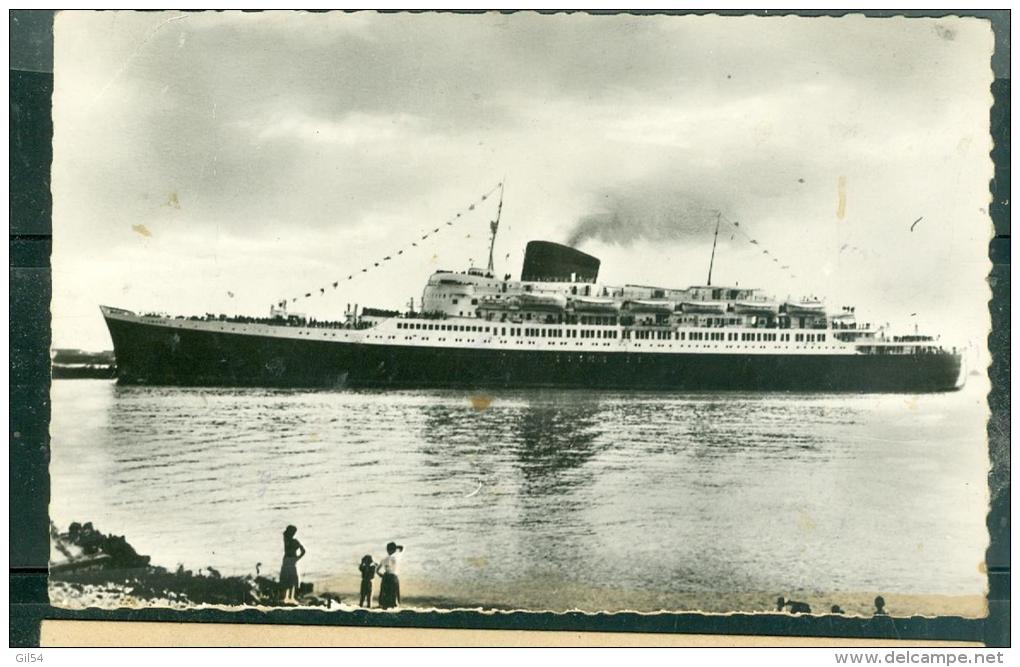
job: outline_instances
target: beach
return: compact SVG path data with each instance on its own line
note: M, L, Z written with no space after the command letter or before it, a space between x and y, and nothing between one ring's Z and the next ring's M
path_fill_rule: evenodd
M401 608L382 610L375 606L370 610L380 613L396 613L402 609L423 611L463 609L485 611L511 611L516 610L566 612L570 611L597 612L606 599L613 599L615 610L645 613L698 612L721 614L740 612L749 613L777 613L773 601L769 602L769 593L729 595L707 601L697 594L662 596L649 595L637 596L628 591L560 589L542 595L538 592L515 598L509 596L522 594L519 588L507 592L508 597L503 599L474 599L456 596L454 591L443 591L421 584L403 598ZM131 586L116 583L79 585L57 581L50 584L50 600L56 606L72 609L170 608L183 610L209 606L230 610L250 608L279 608L274 604L231 605L196 603L179 596L151 598L137 595ZM887 608L892 617L925 616L957 616L967 618L983 618L987 612L985 601L981 596L905 595L885 595ZM791 591L789 597L808 603L816 616L828 614L832 604L838 603L846 617L873 617L875 592L831 593ZM340 612L358 610L358 590L324 587L321 592L334 593L339 599L326 604L300 604L290 608L314 608ZM575 607L565 607L558 602L568 597L579 601ZM487 590L485 597L494 595Z
M180 565L174 570L152 563L152 556L139 554L123 535L107 534L89 522L74 522L66 532L51 525L50 599L54 605L69 608L126 608L159 607L179 609L207 606L229 609L299 607L351 610L361 608L360 591L350 587L353 578L348 575L299 583L296 600L283 600L281 580L260 573L225 576L214 568L191 570ZM784 591L778 601L774 593L763 591L707 596L698 592L638 592L617 587L588 587L557 579L531 578L497 586L466 576L456 591L426 580L404 580L399 608L422 610L471 609L489 611L603 612L608 609L643 613L674 612L730 613L734 612L836 614L861 617L876 615L876 602L883 600L885 614L905 616L956 616L981 619L987 612L983 596L904 595L863 592ZM378 610L380 579L374 578L368 608ZM796 608L777 604L796 599Z

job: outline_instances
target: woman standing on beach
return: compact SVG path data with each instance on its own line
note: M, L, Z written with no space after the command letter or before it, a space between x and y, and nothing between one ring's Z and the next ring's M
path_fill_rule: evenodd
M382 579L378 599L379 608L387 609L399 606L400 602L400 594L399 579L397 575L397 564L396 551L403 552L403 547L391 541L386 547L388 556L383 558L377 570Z
M295 526L289 524L283 533L284 555L280 575L280 585L283 592L283 604L296 604L296 597L299 586L299 579L296 566L297 561L305 555L306 551L302 544L294 537L297 530Z

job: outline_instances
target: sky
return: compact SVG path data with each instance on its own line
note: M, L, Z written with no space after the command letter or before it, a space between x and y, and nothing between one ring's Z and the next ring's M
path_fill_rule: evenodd
M988 214L991 27L979 19L624 16L510 14L242 13L117 12L61 12L55 22L53 321L53 346L110 350L99 304L145 311L266 315L272 302L313 292L290 308L320 318L339 319L347 303L401 309L435 270L485 266L497 197L479 198L504 181L504 200L495 253L497 274L519 275L525 243L533 238L570 243L602 259L601 282L682 286L705 283L716 220L722 220L712 282L761 288L779 298L817 296L833 308L854 304L860 319L911 331L915 324L953 344L981 348L988 328L987 245L994 232Z

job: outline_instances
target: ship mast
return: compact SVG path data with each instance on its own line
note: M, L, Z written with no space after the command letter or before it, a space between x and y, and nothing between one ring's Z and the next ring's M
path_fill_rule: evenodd
M500 197L498 205L496 219L490 222L490 228L491 234L487 273L493 276L494 268L493 254L494 252L494 245L500 221L503 198L505 177L499 184L500 190Z
M717 214L717 221L713 243L708 275L707 286L711 286L711 279L717 242L721 216L721 212Z

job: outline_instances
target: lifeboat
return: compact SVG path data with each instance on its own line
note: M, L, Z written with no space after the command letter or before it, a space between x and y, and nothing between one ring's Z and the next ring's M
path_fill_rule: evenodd
M734 309L737 313L758 315L775 314L779 312L779 306L777 303L768 301L742 301L735 304Z
M820 301L814 300L808 300L797 302L788 302L783 304L783 308L788 315L795 316L820 316L825 314L824 304Z
M660 312L671 313L674 309L674 303L668 300L650 299L639 299L626 302L625 307L628 311L635 312Z
M548 310L559 311L565 309L567 301L566 296L559 294L525 293L521 293L511 299L518 304L521 309L530 310Z
M482 298L478 308L482 310L501 311L516 310L516 304L511 303L511 299L504 300L502 299L496 299L490 296Z
M619 311L620 305L618 302L610 298L575 296L570 299L575 311L615 313Z
M683 301L682 306L683 312L688 313L719 314L724 314L726 311L726 302L704 301Z

